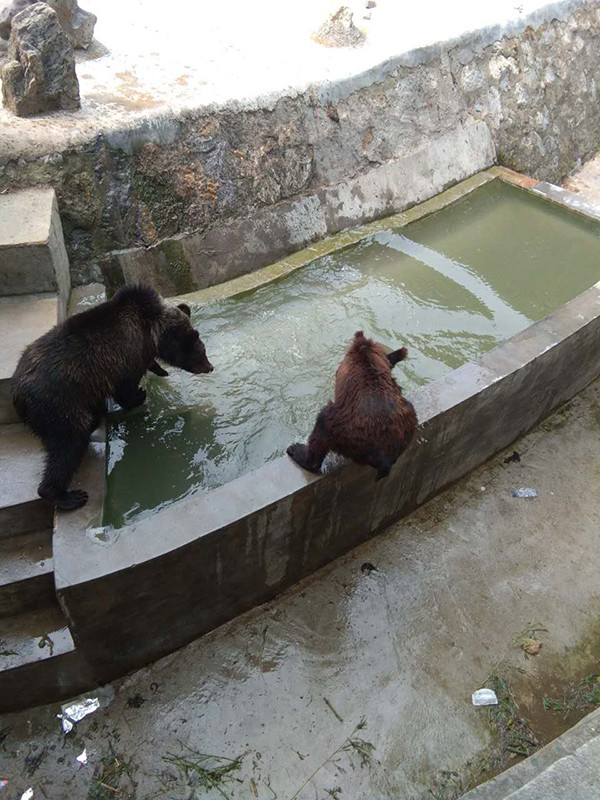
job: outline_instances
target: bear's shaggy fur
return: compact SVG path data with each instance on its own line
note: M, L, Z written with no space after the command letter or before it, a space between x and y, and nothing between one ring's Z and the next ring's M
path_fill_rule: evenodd
M121 289L111 300L75 316L56 326L25 349L12 378L12 398L19 416L41 440L47 452L44 474L38 490L40 496L62 509L73 509L84 505L88 496L85 491L68 491L68 486L88 446L91 434L105 411L107 398L112 397L126 410L144 403L146 394L138 384L148 368L158 374L168 374L154 361L158 357L193 374L210 372L213 368L207 359L204 345L191 324L189 307L183 304L177 307L169 307L152 288L145 286L129 286Z
M378 479L388 476L392 466L411 441L418 423L415 411L411 403L405 399L391 372L393 366L407 356L406 347L388 354L382 346L367 338L360 331L355 334L353 341L336 373L334 400L321 410L307 445L295 443L288 448L287 453L300 466L312 472L318 472L327 453L332 451L349 458L360 464L370 465L378 471Z

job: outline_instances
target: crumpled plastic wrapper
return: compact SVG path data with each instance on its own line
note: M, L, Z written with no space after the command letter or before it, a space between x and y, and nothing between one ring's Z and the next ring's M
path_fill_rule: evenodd
M61 706L62 713L57 715L57 718L61 720L62 729L65 734L69 733L73 729L74 725L85 717L101 708L108 706L114 697L114 690L110 684L97 690L95 697L85 696L75 699Z
M527 487L523 487L513 491L512 496L515 498L538 498L538 493L536 489Z
M88 760L87 752L87 748L84 748L83 752L78 756L77 755L76 760L82 766L87 764Z
M63 713L56 716L62 721L62 728L64 733L68 733L73 729L74 725L86 716L96 711L100 706L99 698L95 698L88 698L65 705L61 707Z
M28 788L21 796L21 800L31 800L34 796L33 788Z

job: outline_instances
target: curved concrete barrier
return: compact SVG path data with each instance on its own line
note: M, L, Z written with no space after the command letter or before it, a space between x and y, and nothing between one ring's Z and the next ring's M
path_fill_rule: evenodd
M101 512L104 454L101 444L85 466L84 483L96 482L95 501L76 513L60 516L54 538L54 558L57 593L79 650L89 663L98 681L108 680L169 653L241 613L269 599L397 520L531 429L600 374L600 282L552 314L495 348L475 363L469 363L411 395L421 421L420 436L396 464L387 480L376 483L371 470L351 464L328 476L309 476L285 456L214 490L177 503L115 532L93 527ZM530 186L532 182L513 175L511 181ZM551 199L551 188L537 188Z

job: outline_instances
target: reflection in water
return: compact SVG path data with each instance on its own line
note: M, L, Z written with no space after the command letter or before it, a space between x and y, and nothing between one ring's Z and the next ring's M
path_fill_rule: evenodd
M377 234L353 247L322 258L282 280L246 294L195 309L194 318L216 371L209 376L191 376L170 368L170 378L149 377L147 406L130 413L112 415L109 427L108 487L104 522L116 526L195 491L220 486L282 454L289 442L307 437L319 408L331 398L335 371L354 332L359 329L389 347L409 346L409 360L395 369L397 378L406 391L438 378L526 327L598 280L599 226L495 180L440 212L401 229Z

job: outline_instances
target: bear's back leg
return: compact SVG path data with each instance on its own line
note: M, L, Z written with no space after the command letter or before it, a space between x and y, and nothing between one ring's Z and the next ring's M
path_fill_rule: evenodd
M327 418L331 408L330 404L322 409L318 416L312 432L306 445L295 443L289 446L286 453L297 463L306 470L313 472L319 472L325 457L331 448L331 438L327 422Z
M90 415L89 420L85 420L86 424L79 428L72 427L64 422L57 422L50 430L36 431L42 440L47 453L45 466L42 480L38 487L38 494L44 499L52 503L58 508L68 510L81 507L87 502L88 494L81 490L68 491L68 487L89 445L91 433L97 425L98 419Z

